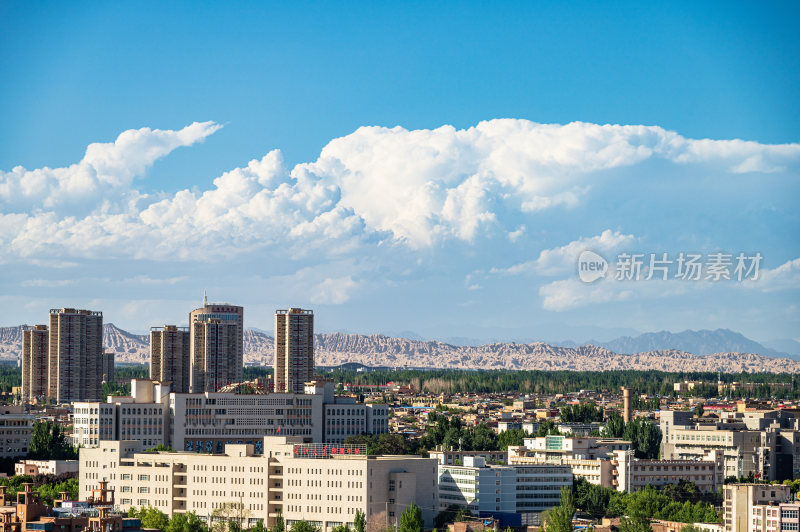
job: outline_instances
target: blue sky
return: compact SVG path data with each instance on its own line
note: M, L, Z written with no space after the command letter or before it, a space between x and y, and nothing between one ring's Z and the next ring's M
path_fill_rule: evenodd
M248 325L270 330L271 310L291 305L315 308L319 329L359 332L414 331L426 337L452 337L601 340L626 332L727 327L759 340L800 337L800 217L797 213L800 168L800 44L796 29L800 11L796 3L679 3L668 5L521 2L489 3L213 3L47 4L5 2L0 9L0 179L0 324L43 322L50 306L85 306L105 312L106 320L139 332L164 322L183 323L202 295L245 305ZM597 250L612 262L617 253L761 253L763 277L751 283L657 282L581 284L576 278L576 255L583 247Z

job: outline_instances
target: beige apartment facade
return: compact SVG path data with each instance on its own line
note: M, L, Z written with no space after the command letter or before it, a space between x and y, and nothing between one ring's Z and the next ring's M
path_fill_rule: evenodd
M29 414L25 414L21 405L4 405L0 407L0 458L24 457L28 454L30 445L32 428L35 416Z
M282 392L297 392L303 388L304 383L314 379L314 316L313 311L296 308L291 308L287 310L276 310L275 315L275 348L274 375L275 391Z
M150 380L162 382L169 382L172 391L176 393L189 393L191 365L190 350L190 333L188 327L180 327L173 325L165 325L161 327L152 327L150 333Z
M217 392L222 386L243 381L243 307L224 303L209 303L204 299L203 306L192 311L189 318L190 365L191 364L189 391L193 393Z
M102 345L103 331L103 312L66 308L50 310L48 357L48 399L60 403L67 403L77 401L95 401L100 399L104 350Z
M749 484L729 484L724 486L723 524L725 532L748 532L758 530L772 530L777 532L781 529L776 526L767 526L764 520L770 517L766 512L757 512L758 507L773 505L776 509L779 503L790 501L792 496L790 486L747 483ZM796 513L792 522L797 523ZM794 530L792 527L784 530Z
M48 381L49 333L47 325L38 325L23 329L22 353L21 362L22 369L21 400L26 403L32 403L45 400L48 394Z
M427 527L432 526L437 500L437 468L435 460L410 456L367 456L364 447L306 443L288 437L266 437L263 442L264 453L257 456L253 445L226 444L224 454L170 453L143 453L141 442L129 441L102 442L98 448L80 450L80 496L84 497L104 479L116 490L118 504L123 508L152 506L168 514L191 511L208 521L234 519L249 527L261 519L268 526L273 526L280 512L288 526L299 520L307 520L325 532L345 523L352 527L357 510L365 513L369 530L377 532L391 526L404 510L414 503L421 507Z

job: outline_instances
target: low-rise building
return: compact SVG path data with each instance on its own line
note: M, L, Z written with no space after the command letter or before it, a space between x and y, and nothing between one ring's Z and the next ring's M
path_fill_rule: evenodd
M454 506L466 509L480 517L491 517L497 519L502 527L539 524L542 512L559 504L561 486L572 486L572 473L570 467L547 464L488 465L482 456L464 456L462 465L447 464L445 455L440 455L438 483L439 487L439 510L446 510Z
M791 491L789 485L751 484L726 484L723 489L724 501L723 512L723 523L725 532L746 532L766 530L778 531L783 530L792 530L790 523L797 523L795 510L787 505L787 529L778 527L781 518L779 510L774 515L771 508L779 508L780 503L791 501ZM770 507L770 512L764 511ZM797 506L793 503L792 508Z
M10 458L23 457L28 455L31 438L31 433L34 420L34 416L29 414L24 413L22 405L4 405L0 407L0 458Z
M254 444L227 444L222 455L191 452L144 452L141 441L101 441L98 447L81 449L80 494L84 496L105 480L116 492L118 506L124 510L131 507L152 506L168 514L192 512L207 520L237 520L246 527L261 521L273 527L280 513L288 526L299 520L308 521L324 532L343 524L353 527L356 511L365 512L369 532L383 530L394 524L413 502L421 508L426 527L431 527L438 508L437 465L435 460L412 456L367 456L365 447L339 444L307 443L296 437L264 437L262 454L256 454Z
M67 473L73 473L77 475L79 467L79 460L21 460L15 464L15 474L20 475L59 475Z
M615 451L612 463L612 482L619 491L637 491L649 485L659 488L669 484L677 484L682 480L692 481L702 492L711 492L723 485L723 458L721 453L712 453L707 461L693 460L651 460L634 458L632 451Z

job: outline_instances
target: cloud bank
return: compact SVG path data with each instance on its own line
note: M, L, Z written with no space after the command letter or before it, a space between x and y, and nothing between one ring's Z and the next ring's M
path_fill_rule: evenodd
M661 159L676 165L709 165L728 173L779 171L800 161L800 144L768 145L737 140L692 140L658 127L603 125L576 122L564 125L540 124L524 120L490 120L460 131L448 125L432 130L407 130L402 128L365 127L327 144L317 160L287 168L278 150L215 178L212 188L200 193L184 190L157 202L135 187L138 178L157 160L179 147L198 143L222 127L212 122L194 123L178 131L142 129L125 131L113 142L88 145L84 159L66 168L28 170L18 167L0 174L0 245L19 258L126 256L165 259L221 258L254 249L279 246L301 252L323 241L327 253L343 253L365 241L384 242L414 249L429 248L449 240L467 242L501 233L514 242L527 228L518 221L527 214L578 206L593 185L604 179L604 170L635 165L649 159ZM544 274L559 271L581 245L602 247L627 240L631 236L608 231L594 239L543 252L533 266Z

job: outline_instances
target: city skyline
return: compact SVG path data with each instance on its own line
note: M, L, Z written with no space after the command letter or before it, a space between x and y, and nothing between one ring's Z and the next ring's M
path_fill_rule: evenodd
M44 308L102 308L106 322L140 334L165 324L185 325L185 309L195 307L203 291L248 308L246 327L269 329L274 309L298 307L317 310L316 330L488 339L599 340L661 330L731 329L757 341L800 338L800 221L795 210L800 191L799 41L792 27L798 6L780 2L770 9L714 3L681 11L659 6L631 9L583 5L560 11L544 5L359 6L339 13L320 5L312 15L295 8L205 6L186 18L187 4L124 8L5 5L0 70L9 78L29 81L0 88L4 141L0 146L1 325L38 324ZM728 257L732 279L677 279L680 257L698 254L709 269L715 253ZM585 284L578 275L578 256L588 249L610 264L607 277ZM615 280L616 266L621 256L642 255L642 280ZM760 258L757 274L736 280L738 255ZM650 258L669 260L669 280L648 279ZM143 42L129 32L132 27L148 28Z

